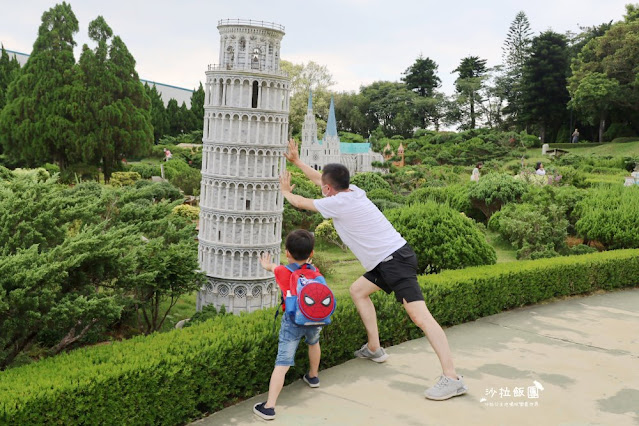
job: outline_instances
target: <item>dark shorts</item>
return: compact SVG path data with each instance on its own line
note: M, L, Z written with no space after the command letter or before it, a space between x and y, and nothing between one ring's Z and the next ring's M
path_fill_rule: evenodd
M408 303L425 299L424 298L417 280L417 258L412 248L407 244L396 251L388 258L381 262L373 269L365 273L364 277L382 289L388 294L394 292L396 298L399 303L403 303L404 299Z

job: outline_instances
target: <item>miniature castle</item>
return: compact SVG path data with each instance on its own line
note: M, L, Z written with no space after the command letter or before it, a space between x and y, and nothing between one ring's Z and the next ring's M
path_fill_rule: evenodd
M317 140L317 126L313 112L312 99L312 91L309 95L308 105L302 129L302 139L300 157L303 162L317 170L321 170L324 165L331 163L341 163L347 167L351 175L358 172L378 171L372 165L373 161L383 162L384 160L381 154L373 152L369 143L344 143L340 141L337 131L333 98L330 104L327 125L323 140Z

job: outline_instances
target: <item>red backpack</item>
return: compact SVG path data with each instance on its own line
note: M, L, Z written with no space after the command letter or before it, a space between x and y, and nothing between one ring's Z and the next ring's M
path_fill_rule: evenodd
M331 316L335 310L336 304L335 298L333 293L328 286L324 277L317 268L310 264L306 263L300 266L294 263L286 266L287 269L292 272L290 279L289 290L290 294L286 294L286 314L289 315L295 324L303 326L309 326L326 325L331 323Z

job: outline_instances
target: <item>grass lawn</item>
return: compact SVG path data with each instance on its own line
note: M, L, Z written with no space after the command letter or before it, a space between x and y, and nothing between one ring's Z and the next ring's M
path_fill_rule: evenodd
M497 263L501 263L508 262L517 261L516 250L508 242L503 240L499 234L493 231L488 230L486 233L486 239L489 244L495 249L497 256Z
M585 156L591 155L604 157L607 156L617 157L628 156L639 156L639 141L634 142L620 143L604 143L603 145L592 147L575 145L575 147L563 148L562 149L575 154ZM541 154L541 148L533 148L527 150L527 154L531 157L526 161L531 161L532 158L544 158Z

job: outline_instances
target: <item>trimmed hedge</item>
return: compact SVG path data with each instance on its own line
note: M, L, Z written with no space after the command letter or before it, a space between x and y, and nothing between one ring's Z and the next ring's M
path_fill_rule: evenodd
M0 373L0 424L180 424L209 412L215 411L266 390L277 349L277 337L272 330L274 309L270 309L240 316L218 316L213 320L183 329L75 351ZM422 276L419 280L432 313L443 326L469 321L504 310L552 298L637 285L639 274L639 250L635 249L539 260L515 262L443 272L437 275ZM354 305L343 297L334 315L334 323L322 331L322 364L325 369L351 359L353 347L367 338ZM424 335L410 321L392 296L377 294L372 297L377 308L380 336L384 345L392 345ZM298 351L295 370L300 376L307 368L306 351ZM297 378L295 374L289 374L289 381Z

